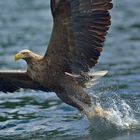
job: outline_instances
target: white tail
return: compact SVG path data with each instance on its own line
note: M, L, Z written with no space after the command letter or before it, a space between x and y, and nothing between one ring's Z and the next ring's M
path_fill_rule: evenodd
M103 71L99 71L92 73L88 73L91 78L91 80L90 81L86 83L86 87L89 88L92 86L95 86L93 85L97 84L97 80L98 80L104 76L109 72L105 70Z

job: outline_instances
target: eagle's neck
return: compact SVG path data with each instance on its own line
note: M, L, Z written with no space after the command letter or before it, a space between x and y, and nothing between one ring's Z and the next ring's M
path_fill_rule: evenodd
M39 81L40 82L43 78L42 72L41 72L44 68L43 60L42 59L43 57L39 55L35 54L31 57L31 58L26 60L27 64L27 73L31 78L32 79L35 81Z

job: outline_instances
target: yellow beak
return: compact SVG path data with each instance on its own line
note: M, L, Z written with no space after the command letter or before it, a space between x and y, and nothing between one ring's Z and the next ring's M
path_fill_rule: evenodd
M23 54L19 53L17 53L14 58L15 60L16 61L24 58L25 56Z

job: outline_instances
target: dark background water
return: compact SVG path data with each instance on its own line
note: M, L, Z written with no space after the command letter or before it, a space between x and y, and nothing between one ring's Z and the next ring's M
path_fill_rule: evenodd
M93 95L97 95L102 102L104 107L111 108L116 108L121 111L115 116L122 115L118 120L122 125L119 131L114 131L111 129L104 131L95 123L87 121L77 110L70 107L62 102L52 93L37 92L29 90L17 92L13 94L0 94L0 139L55 139L88 139L101 140L105 139L116 140L139 140L140 134L139 124L140 124L139 114L140 108L140 53L140 20L139 16L140 12L140 0L113 0L114 8L111 13L112 15L112 25L106 40L104 51L100 59L100 63L96 66L96 70L108 70L109 74L104 78L94 87L89 90ZM19 69L21 68L26 69L26 63L21 61L14 63L13 58L14 54L23 49L30 49L37 53L42 54L45 52L49 39L52 27L52 19L49 6L49 0L0 0L0 65L1 69ZM125 124L130 122L135 122L135 129L131 130L121 129L123 127L125 127ZM101 130L99 134L95 132L94 126L97 126L97 129ZM104 98L109 100L105 103Z

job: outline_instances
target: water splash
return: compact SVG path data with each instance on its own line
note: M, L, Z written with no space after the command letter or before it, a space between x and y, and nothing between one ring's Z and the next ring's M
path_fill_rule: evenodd
M117 131L131 130L138 129L140 128L140 121L138 116L140 116L140 114L139 114L133 109L131 107L127 102L119 97L120 96L114 95L113 97L103 96L105 97L100 97L92 94L93 98L93 105L91 108L87 110L88 118L90 121L90 125L92 129L92 130L100 132L108 131L112 130Z

